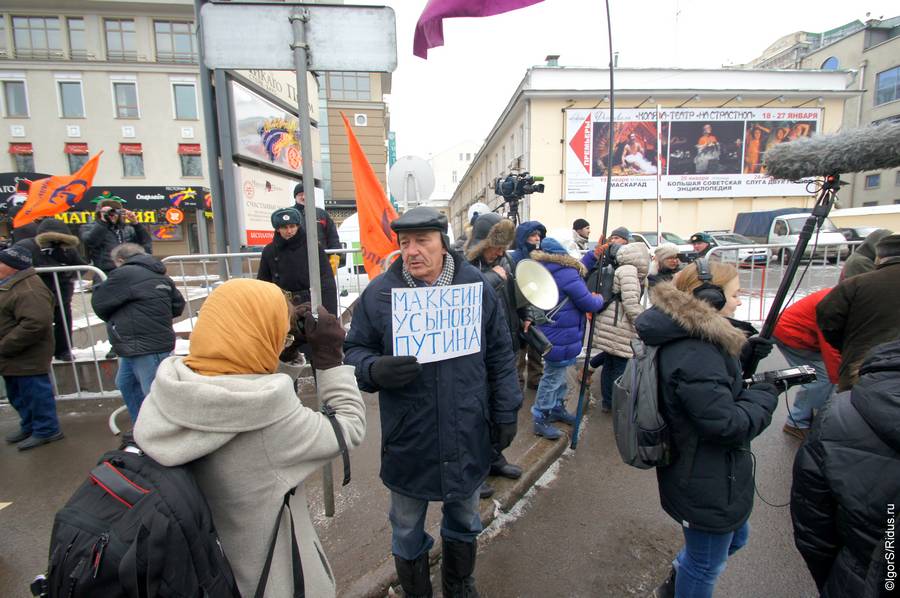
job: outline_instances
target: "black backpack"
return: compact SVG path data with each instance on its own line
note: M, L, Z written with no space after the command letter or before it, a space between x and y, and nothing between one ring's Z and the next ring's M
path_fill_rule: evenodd
M618 294L613 291L615 276L615 271L618 265L616 259L616 255L619 249L619 245L610 245L601 260L598 267L592 270L588 276L586 283L588 288L592 292L597 293L603 298L603 307L596 313L600 313L618 298Z

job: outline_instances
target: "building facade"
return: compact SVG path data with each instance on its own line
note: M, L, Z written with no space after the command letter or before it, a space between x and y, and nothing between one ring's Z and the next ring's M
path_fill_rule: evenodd
M435 186L434 190L426 204L432 206L448 215L450 201L454 192L477 152L481 144L471 140L465 140L428 157L428 162L434 174Z
M608 143L608 71L601 69L540 66L529 69L457 187L450 202L451 222L461 231L468 207L478 201L507 212L512 207L494 193L494 180L511 172L527 172L544 177L545 193L525 195L516 206L520 220L536 219L565 236L576 218L587 218L596 234L600 232L603 218L605 174L612 165L614 192L609 211L609 228L625 224L632 230L656 230L658 218L664 230L687 236L698 230L731 228L738 212L813 205L803 185L775 184L763 174L764 140L838 129L843 121L843 101L859 92L846 89L849 76L846 72L769 71L765 70L617 69L615 146L610 158ZM715 160L709 160L708 148L702 144L716 138ZM662 119L659 129L655 120L658 105Z
M746 64L740 66L740 68L761 69L792 69L801 68L806 56L845 37L863 29L865 25L857 19L839 27L823 32L817 33L800 31L784 36L773 43L758 57ZM826 70L832 70L839 67L828 62L824 62L811 68L820 68Z
M842 125L842 129L851 129L886 122L900 120L900 16L881 21L875 20L867 22L864 28L820 48L804 57L799 68L813 69L825 63L852 73L852 78L848 83L848 88L859 90L860 94L847 100ZM856 173L845 178L851 185L841 190L842 204L847 207L865 207L890 204L900 204L900 169Z

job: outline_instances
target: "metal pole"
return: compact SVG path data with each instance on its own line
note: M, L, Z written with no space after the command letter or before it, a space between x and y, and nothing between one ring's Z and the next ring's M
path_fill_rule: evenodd
M210 80L210 70L205 67L203 45L201 41L201 28L200 11L204 0L195 0L195 23L199 62L201 99L207 155L207 161L215 237L215 253L227 253L226 217L223 202L221 173L219 166L219 159L220 153L217 138L217 119ZM225 269L220 266L220 272Z
M302 175L305 190L310 189L312 193L307 193L306 207L304 211L310 287L311 308L314 315L321 300L321 284L319 264L319 253L315 198L315 184L309 108L309 92L307 84L308 48L305 39L305 24L309 19L309 11L299 7L290 17L294 38L292 48L294 55L298 95L298 114L301 137ZM335 510L332 468L330 460L323 468L323 500L326 516L330 517L334 516ZM321 407L321 395L319 401Z
M309 109L309 92L307 83L308 49L305 39L305 24L309 19L309 10L299 7L290 17L294 36L293 50L296 73L298 96L298 115L301 138L302 178L306 197L305 222L312 313L316 314L316 307L321 303L321 289L315 197L315 183L313 163L313 155Z
M218 128L219 146L221 150L221 160L223 187L224 192L223 205L227 207L229 216L226 220L229 250L230 253L240 253L242 243L242 233L237 214L236 180L232 141L230 133L232 120L227 83L224 70L216 68L214 72L216 91L216 100L217 115L226 126ZM240 258L232 257L230 267L230 276L242 277L242 262Z
M656 196L657 246L662 245L661 226L661 174L660 170L661 164L660 158L661 152L661 125L660 104L656 105L656 129L657 133L656 146L657 159L656 176Z

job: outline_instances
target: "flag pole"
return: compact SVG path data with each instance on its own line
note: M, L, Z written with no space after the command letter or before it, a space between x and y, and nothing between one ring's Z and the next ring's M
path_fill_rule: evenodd
M612 184L612 167L615 136L614 130L615 118L614 79L614 58L612 40L610 3L606 0L609 52L609 97L610 103L606 193L605 197L601 239L605 242L607 233ZM589 365L591 358L592 342L598 314L594 314L590 323L584 363L583 365L576 414L576 420L574 425L570 448L576 450L580 433L580 427L584 412L585 400L588 389L588 377ZM600 277L598 275L597 280L598 286ZM592 289L596 292L599 289Z

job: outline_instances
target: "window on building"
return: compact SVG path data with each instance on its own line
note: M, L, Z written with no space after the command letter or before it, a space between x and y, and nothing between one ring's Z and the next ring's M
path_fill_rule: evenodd
M874 174L870 175L866 175L865 180L865 188L868 189L878 188L880 185L880 174Z
M367 73L355 72L342 72L338 73L328 73L329 98L340 100L356 100L367 101L371 98L370 83L370 75Z
M198 116L196 93L196 86L191 83L174 83L173 90L175 113L175 118L185 120L196 120Z
M136 83L132 82L114 82L113 84L116 118L139 118L139 112Z
M837 58L833 56L831 56L822 63L820 68L823 70L837 70L839 66L839 62Z
M54 17L40 17L12 16L12 23L16 57L23 59L39 59L62 58L63 54L59 19Z
M89 156L88 151L88 147L86 143L66 143L64 150L67 158L70 174L73 174L79 170L88 160Z
M154 26L156 46L156 57L158 62L177 63L197 63L197 54L191 22L154 21Z
M105 19L104 24L105 30L107 57L108 61L137 61L135 25L134 21L129 19Z
M28 117L28 110L25 83L24 81L2 81L4 110L4 116L9 117Z
M85 115L82 91L82 85L80 81L58 81L60 106L60 115L64 118L83 118Z
M22 142L18 143L9 143L9 152L12 157L14 171L19 172L35 172L32 144L29 142Z
M68 28L69 54L70 59L75 60L85 60L87 56L85 28L84 19L80 18L68 18L67 21Z
M459 153L459 161L463 161L463 157L464 155L463 153Z
M201 148L200 144L179 144L178 152L181 164L182 177L202 177L202 163Z
M453 170L452 173L452 181L453 183L457 183L458 181L458 174L456 170Z
M142 148L141 143L120 143L120 152L123 164L123 177L144 177L144 166Z
M875 106L900 99L900 65L891 69L881 72L876 75L876 85Z
M465 159L466 161L470 161L471 159L471 153L466 153L465 155Z
M895 174L895 186L900 186L900 170L897 170Z
M878 201L865 201L867 202L863 202L862 206L865 207L873 207L878 205Z
M7 52L6 31L6 20L4 15L0 15L0 56L5 57L3 58L9 57Z

